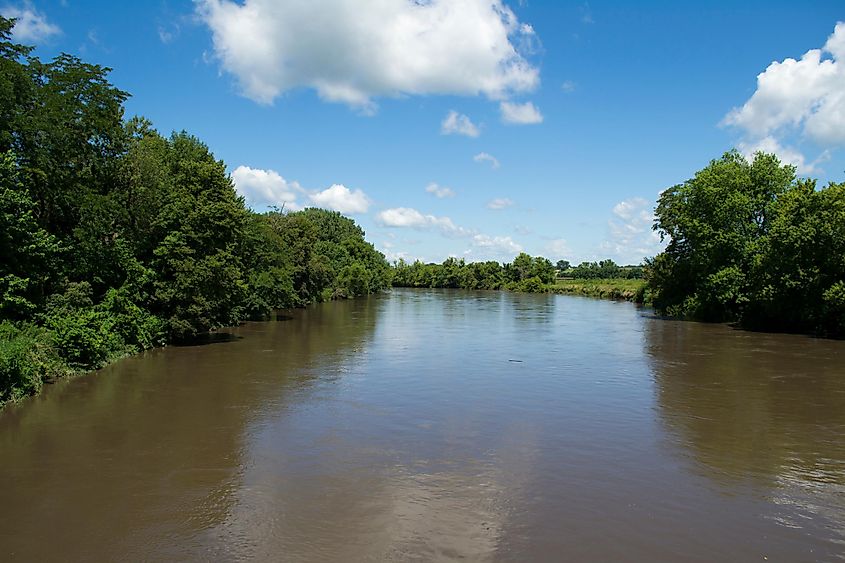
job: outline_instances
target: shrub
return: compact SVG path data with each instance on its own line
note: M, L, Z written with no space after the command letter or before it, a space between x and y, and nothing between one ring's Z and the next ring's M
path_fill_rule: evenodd
M57 352L67 363L71 368L86 369L95 369L104 365L108 358L125 350L125 344L118 334L112 331L112 326L106 313L91 309L83 309L59 315L48 317L47 326L51 331L53 344Z
M127 290L122 289L110 289L102 303L97 307L105 316L102 328L121 340L123 344L136 350L143 350L163 345L165 341L164 333L165 329L164 322L136 304L129 296Z
M63 363L58 359L49 343L49 336L44 330L31 326L18 327L6 321L0 323L0 405L8 401L15 401L23 397L39 392L46 377L60 375L65 369Z
M514 282L508 285L508 289L512 291L531 293L547 293L549 290L548 286L537 276L535 276L516 282Z

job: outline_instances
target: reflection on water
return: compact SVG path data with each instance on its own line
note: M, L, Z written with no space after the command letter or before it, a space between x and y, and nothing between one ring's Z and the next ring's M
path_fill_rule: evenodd
M0 415L0 558L18 560L104 559L350 561L414 560L531 561L589 560L698 561L727 560L829 560L841 556L845 521L845 381L842 371L845 343L732 331L725 327L655 320L628 304L561 296L403 289L381 297L320 305L276 322L245 324L215 344L159 350L126 360L96 374L51 386L43 395Z
M150 552L164 559L196 551L191 535L226 521L245 466L245 440L265 413L285 410L288 401L306 397L314 387L315 367L331 356L360 349L373 328L365 300L352 307L319 307L288 322L251 323L227 336L214 337L217 343L155 350L120 362L91 376L61 382L30 402L2 413L0 428L0 543L9 555L19 555L23 560L65 559L140 558ZM184 544L174 544L174 537L185 538Z
M845 350L842 343L791 335L748 333L717 326L664 321L647 324L647 347L654 373L660 415L681 454L695 458L695 469L729 488L748 481L777 505L796 509L775 512L771 517L790 527L826 526L845 540Z
M691 451L716 478L751 479L777 479L786 470L812 473L829 480L845 481L845 356L842 343L796 336L749 333L730 330L724 327L672 322L647 323L648 354L652 357L661 416L673 430L682 433L681 440L693 447Z

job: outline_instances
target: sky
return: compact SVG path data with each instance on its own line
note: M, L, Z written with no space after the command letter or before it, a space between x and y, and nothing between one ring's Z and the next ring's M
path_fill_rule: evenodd
M440 262L447 257L508 261L521 251L575 263L610 258L621 264L635 264L661 251L660 239L652 229L654 205L661 190L684 181L729 149L774 152L820 184L845 180L845 4L842 0L797 2L747 0L743 2L497 0L223 0L119 2L94 0L0 1L0 13L20 19L14 37L46 60L64 51L112 69L111 82L130 93L126 114L149 117L162 134L184 130L201 138L226 165L238 190L253 209L320 207L336 210L356 220L386 258Z

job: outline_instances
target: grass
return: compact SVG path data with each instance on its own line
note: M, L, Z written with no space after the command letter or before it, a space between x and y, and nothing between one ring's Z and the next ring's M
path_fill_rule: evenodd
M559 279L549 287L552 293L581 295L598 298L624 300L640 303L647 302L648 298L645 280L639 279Z

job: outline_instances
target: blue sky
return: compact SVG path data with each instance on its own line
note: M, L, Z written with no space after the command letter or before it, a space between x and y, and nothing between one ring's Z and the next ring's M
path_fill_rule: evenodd
M239 190L256 210L284 202L288 209L314 205L336 209L356 219L387 257L440 261L448 256L508 260L520 251L576 262L610 257L621 263L636 263L661 248L650 229L652 209L659 191L682 181L733 146L749 154L757 148L774 151L823 183L845 180L845 23L843 2L596 2L465 0L311 0L182 1L152 2L58 1L0 2L0 12L22 18L17 40L36 45L42 59L65 51L113 68L112 82L131 93L127 113L148 116L162 133L184 129L200 137L229 168Z

